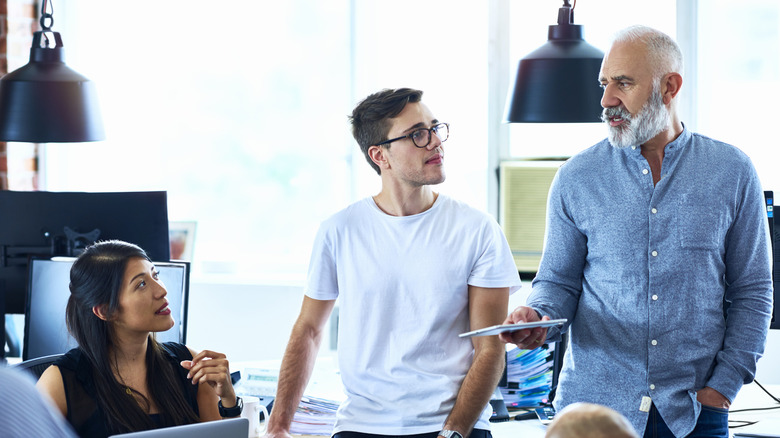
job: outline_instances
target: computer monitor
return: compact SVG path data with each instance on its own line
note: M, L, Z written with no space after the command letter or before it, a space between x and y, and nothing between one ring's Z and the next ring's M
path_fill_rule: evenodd
M764 191L767 214L772 245L773 263L772 273L773 283L773 308L770 329L780 329L780 227L776 229L773 216L774 206L773 191Z
M69 273L74 259L57 258L55 259L32 259L30 263L30 271L23 346L23 360L54 354L64 353L76 346L76 342L67 332L65 312L69 295ZM186 337L189 279L189 262L154 262L161 280L166 287L168 293L167 297L174 321L174 326L168 331L157 333L157 340L161 342L175 341L186 344Z
M77 256L87 245L99 240L119 239L136 244L143 248L153 260L166 261L170 260L166 192L112 192L98 193L76 192L26 192L0 191L0 276L0 296L4 295L5 313L24 314L27 291L27 265L30 257Z

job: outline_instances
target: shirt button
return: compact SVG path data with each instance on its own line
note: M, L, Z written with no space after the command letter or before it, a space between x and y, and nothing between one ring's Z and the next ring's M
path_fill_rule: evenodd
M651 384L649 388L651 389L649 390L653 390L655 389L655 385L653 384Z
M656 295L654 295L651 297L653 301L654 301L658 300L658 296Z
M653 346L656 346L658 342L656 341L658 340L652 340L651 343Z
M657 209L656 208L652 208L651 211L654 215L655 214L657 213Z
M648 169L643 169L642 172L645 176L646 175L649 173Z
M653 252L651 253L653 257L656 257L658 254L658 252L654 250L655 251L651 251Z
M636 146L631 146L631 149L634 150L636 149Z

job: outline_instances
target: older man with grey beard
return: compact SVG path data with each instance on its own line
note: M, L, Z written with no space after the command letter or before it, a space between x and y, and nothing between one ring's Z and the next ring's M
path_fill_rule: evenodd
M679 47L669 36L648 27L632 27L618 33L603 61L599 78L603 89L603 120L609 127L609 138L569 159L558 172L550 190L545 250L527 303L510 314L505 323L567 317L567 327L526 330L501 335L502 339L525 349L559 339L568 330L571 343L565 355L555 402L557 409L576 402L598 403L622 413L644 437L728 437L728 407L743 385L753 380L757 360L762 355L771 317L772 291L770 243L762 189L754 167L747 156L735 147L689 131L679 119L676 104L682 84L682 57Z

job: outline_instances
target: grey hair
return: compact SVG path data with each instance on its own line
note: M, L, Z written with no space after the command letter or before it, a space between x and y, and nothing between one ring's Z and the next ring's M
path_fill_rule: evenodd
M653 74L655 81L660 80L662 76L668 73L678 73L683 76L683 59L682 52L678 44L670 37L666 34L651 27L639 25L635 25L619 31L614 35L612 43L639 42L644 43L648 51L652 68L654 69Z

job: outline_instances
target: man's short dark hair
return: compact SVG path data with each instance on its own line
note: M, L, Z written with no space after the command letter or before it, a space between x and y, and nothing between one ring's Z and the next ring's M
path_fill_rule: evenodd
M349 118L352 125L352 133L367 161L377 173L381 175L380 168L371 159L368 154L368 148L388 139L388 134L391 127L390 119L398 116L407 104L420 102L423 92L419 90L408 88L401 88L397 89L386 89L370 95L357 105Z

